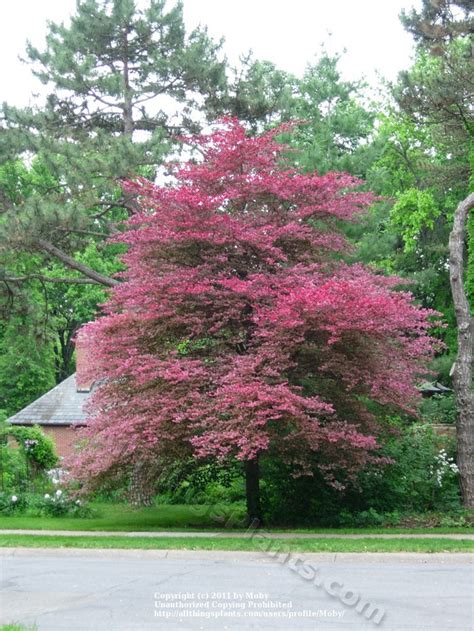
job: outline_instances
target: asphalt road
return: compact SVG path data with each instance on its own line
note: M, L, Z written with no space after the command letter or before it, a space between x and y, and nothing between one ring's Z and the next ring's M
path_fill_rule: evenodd
M0 623L15 622L37 625L38 631L143 631L162 629L173 631L243 629L358 631L375 628L385 631L473 631L473 558L463 554L294 554L288 558L271 558L265 553L237 553L233 552L54 550L1 549L0 554Z

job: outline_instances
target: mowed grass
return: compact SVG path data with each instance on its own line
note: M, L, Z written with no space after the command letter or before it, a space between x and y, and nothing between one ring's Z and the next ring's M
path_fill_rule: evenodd
M9 516L0 516L0 529L70 530L128 532L126 531L158 532L162 530L175 531L206 531L239 530L238 523L244 516L243 506L221 505L160 505L142 508L136 508L123 504L104 504L93 504L96 515L90 518ZM380 528L382 527L333 529L327 528L288 528L284 529L265 524L265 529L274 532L289 532L315 534L468 534L474 534L474 527L414 528Z
M181 530L191 529L195 530L220 529L227 523L235 525L238 521L244 517L245 511L241 506L223 505L210 506L202 505L161 505L136 508L126 504L118 504L99 503L91 505L95 514L89 518L55 517L35 517L19 515L0 516L0 529L80 530L95 531L140 531Z
M118 535L108 536L29 535L0 535L0 547L55 548L76 548L166 550L206 550L247 551L264 553L268 551L274 552L356 552L360 553L375 552L421 552L428 553L451 552L474 552L474 540L450 540L438 538L426 539L351 539L335 538L317 539L313 538L277 540L268 538L262 533L251 538L247 537L236 538L194 537L122 537Z

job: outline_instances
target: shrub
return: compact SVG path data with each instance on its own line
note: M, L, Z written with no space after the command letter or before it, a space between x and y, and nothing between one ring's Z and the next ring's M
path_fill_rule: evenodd
M80 500L69 496L68 493L58 489L49 493L42 494L22 493L13 494L4 492L0 493L0 514L4 515L23 514L30 516L40 516L61 517L63 516L84 518L93 516L94 511Z
M31 486L35 491L39 485L42 489L46 483L45 472L57 464L58 460L52 439L44 434L38 426L30 427L12 426L1 422L0 427L0 488L4 491L19 491L24 492ZM8 438L13 438L17 446L8 443Z
M69 497L68 494L60 489L57 489L54 493L50 494L47 493L43 495L42 499L39 503L39 508L42 515L56 517L66 516L75 517L90 517L93 512L91 508L83 503L82 500Z
M181 462L176 462L166 468L163 472L158 483L159 494L156 499L157 503L164 504L215 504L219 503L228 504L239 502L245 498L245 493L241 463L237 462L224 464L220 464L214 461L210 461L204 464L197 464L194 458Z
M46 436L39 426L28 427L18 426L5 426L2 431L14 438L23 450L26 458L37 470L45 471L54 467L58 462L58 458L55 452L54 443L50 437Z
M457 412L453 396L452 394L444 395L437 395L424 399L423 400L420 406L420 415L424 421L431 423L456 424Z
M445 439L445 447L440 447L440 437L427 425L413 425L406 427L399 418L391 420L380 454L392 459L393 463L383 466L372 466L359 473L356 480L338 479L346 487L342 490L330 487L319 474L294 478L294 469L275 458L262 460L262 501L267 522L285 525L356 526L383 525L389 521L391 525L397 525L405 513L423 513L435 511L454 512L461 507L457 468L454 462L455 449L453 441Z
M445 439L445 448L440 448L440 438L433 431L430 426L417 424L400 430L400 434L387 440L383 448L384 454L393 459L393 464L388 465L382 470L370 469L360 475L359 479L360 491L372 507L381 513L397 509L406 511L423 512L435 510L452 510L460 507L460 498L457 468L454 461L455 447L452 440Z
M18 449L12 448L5 444L0 444L0 489L5 492L22 491L26 491L27 481L27 474L26 461L23 453Z
M25 494L15 493L0 492L0 513L5 515L9 515L17 513L20 513L26 509L28 504Z

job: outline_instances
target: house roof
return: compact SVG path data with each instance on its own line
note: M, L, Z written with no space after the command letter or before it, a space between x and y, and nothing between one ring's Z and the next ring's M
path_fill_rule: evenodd
M30 425L34 424L55 426L53 425L75 425L80 424L85 420L86 415L82 408L90 395L90 392L78 392L76 385L76 375L75 373L23 409L8 419L9 423Z
M437 381L433 382L429 382L425 381L422 384L418 386L418 390L423 394L445 394L452 391L452 389L445 386Z

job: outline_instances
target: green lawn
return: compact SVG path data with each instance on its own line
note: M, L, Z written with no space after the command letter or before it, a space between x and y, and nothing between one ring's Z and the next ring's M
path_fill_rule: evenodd
M80 548L153 549L217 550L260 552L270 546L272 550L290 550L296 552L425 552L433 553L440 552L467 552L474 551L474 541L467 540L427 539L363 539L351 540L334 537L325 539L293 539L277 540L260 537L253 539L247 538L182 537L148 537L94 536L72 536L60 535L56 536L38 535L0 535L0 547Z
M93 504L98 515L88 519L78 518L11 516L0 516L0 529L39 529L43 530L130 531L191 530L212 530L219 531L223 529L231 516L236 518L230 522L229 529L236 530L236 519L244 514L242 508L227 506L220 507L181 505L161 505L145 508L133 508L124 504L104 504ZM462 533L474 533L474 527L418 528L360 528L330 529L326 528L288 529L292 532L331 534L380 534L384 533L403 534L416 534L437 533L441 534ZM285 532L280 528L265 528L277 532Z
M231 515L235 515L234 522L245 514L241 507L224 506L216 507L198 505L159 505L151 507L135 508L126 504L113 504L103 503L91 505L97 515L89 518L54 517L4 516L0 517L0 528L27 529L81 530L96 531L100 530L119 531L141 531L178 530L192 529L196 530L209 529L220 529L229 519Z

